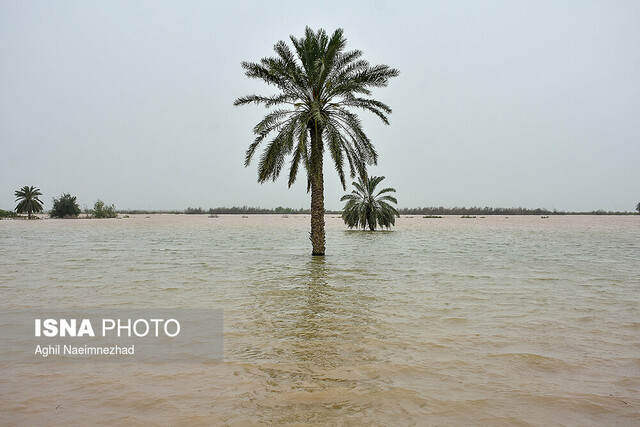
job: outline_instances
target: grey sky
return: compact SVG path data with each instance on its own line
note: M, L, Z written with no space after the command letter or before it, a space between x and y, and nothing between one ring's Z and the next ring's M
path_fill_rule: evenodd
M77 196L80 204L90 206L99 198L120 208L175 209L239 205L309 207L304 178L287 190L285 176L274 183L258 184L256 166L243 168L244 152L253 138L251 129L266 110L259 106L233 107L234 98L251 93L270 93L272 88L245 77L239 63L272 55L275 42L302 35L306 25L331 31L344 27L349 49L363 49L366 60L399 68L402 74L373 95L393 107L390 127L382 124L368 112L359 114L381 157L370 173L387 177L385 183L396 188L400 206L518 206L568 210L633 210L640 197L640 1L456 1L420 2L322 1L215 2L205 1L5 1L0 2L0 208L13 209L15 190L27 184L41 187L45 209L51 208L51 198L67 191ZM329 162L325 162L326 208L337 209L342 190Z

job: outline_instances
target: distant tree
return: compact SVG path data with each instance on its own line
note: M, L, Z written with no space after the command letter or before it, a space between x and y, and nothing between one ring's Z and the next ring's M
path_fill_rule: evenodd
M639 202L636 207L636 209L640 214L640 202Z
M204 214L205 212L202 207L194 208L189 207L183 212L186 214Z
M32 186L25 186L15 192L16 202L19 202L15 209L16 213L27 213L30 220L32 213L42 212L43 209L42 202L38 197L42 194L39 189Z
M53 198L53 207L50 212L50 216L53 218L57 218L76 217L80 214L81 210L77 202L76 201L76 197L69 194L63 194L59 199Z
M389 228L395 224L395 218L399 216L397 210L388 203L398 204L396 198L386 193L396 192L394 188L385 188L376 193L376 187L385 177L380 177L374 176L370 178L363 174L360 178L358 182L353 182L355 189L351 194L344 195L340 201L347 201L343 211L342 217L346 225L350 228L360 228L364 229L368 227L373 232L377 226Z
M116 218L117 216L114 205L106 205L102 200L97 200L94 205L93 209L90 214L95 218Z

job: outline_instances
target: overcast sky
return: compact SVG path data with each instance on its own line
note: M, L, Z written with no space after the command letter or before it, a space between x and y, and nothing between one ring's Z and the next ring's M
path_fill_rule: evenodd
M396 188L400 207L447 206L542 207L563 210L635 210L640 194L640 1L319 1L2 1L0 7L0 208L14 209L14 191L27 184L40 187L47 210L53 197L67 192L77 196L81 207L101 199L122 209L177 209L236 205L310 207L304 178L287 190L286 173L275 183L258 184L256 163L244 168L244 152L253 139L252 128L265 112L262 106L232 107L234 99L245 94L273 92L266 84L246 78L239 63L272 55L275 42L302 35L305 27L344 30L348 49L360 49L371 63L389 65L402 71L386 88L375 89L373 96L393 107L389 127L367 112L359 113L381 157L369 174L386 175L385 183ZM325 163L325 207L338 210L343 191L329 161Z

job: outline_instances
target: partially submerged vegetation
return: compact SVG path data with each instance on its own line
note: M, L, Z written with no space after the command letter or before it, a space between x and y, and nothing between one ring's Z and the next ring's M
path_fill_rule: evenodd
M0 209L0 219L9 218L14 218L18 217L18 214L12 211L8 211Z
M281 214L309 214L311 213L310 209L301 208L297 209L293 208L279 206L272 209L266 209L258 207L251 207L243 206L241 207L235 206L230 208L224 207L220 207L209 209L209 214Z
M372 89L387 86L388 80L398 75L399 71L386 65L373 65L361 58L362 52L358 50L347 51L342 29L338 29L330 36L323 30L314 31L307 27L302 38L290 37L293 49L281 40L274 47L275 57L264 58L255 63L247 62L241 63L248 77L261 80L277 89L275 94L242 96L233 105L262 104L270 111L253 129L256 138L246 151L245 166L249 165L260 144L265 141L266 145L258 164L258 182L275 181L288 163L289 167L288 180L289 188L295 182L300 169L304 169L307 186L307 191L311 193L311 230L312 256L325 256L324 188L323 161L326 153L332 160L343 187L346 191L345 171L352 177L365 172L367 166L377 164L377 152L362 128L361 121L353 110L359 109L371 111L387 125L391 109L384 103L369 97Z
M463 215L476 216L499 215L587 215L627 215L632 212L624 212L597 210L598 211L581 212L550 210L542 208L529 209L520 207L514 208L471 207L469 208L461 207L446 208L442 207L430 207L404 208L398 209L399 214L404 216L409 215L422 215L428 217L432 217L446 215L462 216Z
M525 208L457 207L449 208L439 207L397 208L398 217L402 215L410 219L414 215L420 215L424 218L443 218L443 215L460 216L464 218L474 218L479 214L482 219L487 215L540 215L542 219L548 219L550 215L631 215L635 212L606 211L600 210L584 212L550 210L542 208L529 209ZM129 214L207 214L212 218L218 218L219 215L232 214L248 215L253 214L278 214L285 218L290 214L300 214L309 215L312 210L305 208L293 208L279 206L271 209L267 208L243 206L223 207L212 208L205 210L201 207L195 208L189 207L184 210L116 210L114 204L106 205L102 200L97 200L92 211L85 207L85 214L94 218L115 218L120 214L125 214L123 218L129 218ZM16 212L0 209L0 219L11 218L21 218L20 213L26 213L29 219L34 213L43 212L42 203L39 198L42 194L39 189L32 186L25 186L15 192L18 204L15 209ZM53 199L53 207L49 213L52 218L63 218L78 217L81 211L75 197L64 193L59 199ZM325 214L342 215L344 211L324 210ZM634 207L640 215L640 202Z
M53 207L49 214L51 218L77 218L81 211L81 210L76 200L76 196L72 196L68 193L63 195L59 198L53 198Z
M461 207L448 208L440 207L431 207L427 208L420 207L416 208L401 208L397 210L400 215L409 218L413 215L418 215L424 218L442 218L447 215L454 216L470 215L481 216L500 215L505 216L514 215L538 215L542 216L557 215L626 215L633 214L633 212L606 211L602 210L586 212L564 211L542 209L512 208L485 208L473 207L469 208ZM121 214L202 214L215 215L238 214L242 215L269 214L291 215L300 214L310 215L311 210L306 208L292 208L279 206L275 208L269 208L242 206L234 206L230 207L219 207L207 209L190 207L184 210L116 210ZM342 215L342 210L325 210L325 214Z
M93 211L92 209L91 214L92 218L116 218L118 215L113 204L111 205L107 205L101 200L97 200L94 205Z
M238 206L231 207L219 207L207 209L199 208L188 208L184 210L155 210L121 209L114 210L117 214L130 215L172 214L176 215L183 214L206 214L212 216L237 214L252 215L257 214L302 215L310 215L310 209L304 208L293 208L283 207L269 208ZM487 208L397 208L399 214L409 219L414 215L419 215L425 218L442 218L446 215L453 216L461 216L460 211L469 212L465 215L501 215L505 216L514 215L538 215L538 209L512 208L490 208L492 213L484 213ZM556 211L541 210L540 216L561 215L633 215L638 213L630 212L606 211L602 210L586 212ZM14 212L0 209L0 218L16 218L21 217ZM325 214L336 215L342 215L342 210L325 210ZM87 209L87 214L91 215L93 210ZM421 212L430 212L425 215Z
M18 213L27 213L29 219L31 219L33 213L43 212L43 203L39 198L42 194L39 188L35 188L34 186L24 186L19 190L15 191L16 201L18 204L14 210Z
M183 212L186 214L207 214L211 215L230 214L281 214L310 214L310 210L302 208L298 209L292 208L286 208L281 206L271 209L243 206L242 207L235 206L231 207L223 207L211 208L205 211L203 208L188 208ZM172 213L171 211L166 213Z
M395 218L399 216L397 210L390 204L397 204L397 199L388 193L395 193L396 190L392 188L385 188L376 192L377 185L386 178L384 176L378 177L377 176L369 177L363 172L360 177L358 182L352 183L355 188L351 194L344 195L340 201L347 201L343 211L342 218L345 224L350 228L359 228L364 229L369 228L370 231L374 231L378 227L384 227L388 229L395 224Z

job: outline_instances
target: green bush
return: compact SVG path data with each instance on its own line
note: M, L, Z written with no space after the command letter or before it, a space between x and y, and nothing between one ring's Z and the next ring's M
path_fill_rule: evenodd
M59 199L53 198L53 207L50 212L50 217L55 218L59 218L78 217L81 211L80 207L76 201L76 197L69 194L63 194Z
M97 200L94 205L93 211L92 209L91 214L94 218L117 218L117 213L114 205L106 205L102 200Z
M0 209L0 219L5 218L14 218L18 216L15 212L9 211L4 210Z

